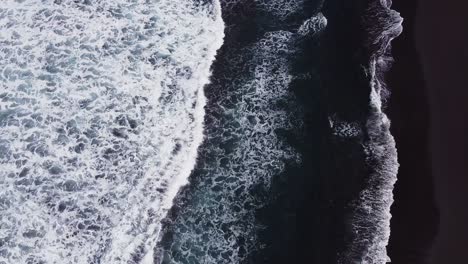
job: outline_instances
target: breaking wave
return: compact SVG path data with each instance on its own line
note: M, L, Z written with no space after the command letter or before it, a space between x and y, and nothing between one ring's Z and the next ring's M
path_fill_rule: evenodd
M402 32L402 19L396 11L390 9L391 1L386 0L371 1L363 17L363 22L366 28L368 38L365 44L371 52L370 61L367 71L371 86L369 113L365 126L366 139L363 143L364 151L366 157L365 161L370 173L365 188L353 203L353 212L351 218L352 231L354 238L340 259L339 263L385 263L390 261L387 255L386 247L390 236L390 208L393 202L393 188L397 179L398 165L397 151L394 139L390 132L390 121L384 112L385 101L389 93L384 82L384 74L390 67L392 60L390 52L390 42ZM353 134L349 131L356 131L353 125L348 124L345 129L338 130L346 135Z
M296 130L302 126L302 112L290 87L291 81L298 77L293 74L291 67L292 61L298 53L298 42L306 36L313 36L326 26L326 20L321 13L300 25L292 26L282 20L291 15L299 13L302 1L281 1L274 1L230 1L222 2L226 25L226 41L215 64L213 81L207 88L208 97L206 139L200 150L200 159L191 181L190 187L183 190L176 200L175 206L163 229L164 235L159 245L158 263L224 263L228 264L241 263L257 263L251 260L253 254L262 250L265 246L257 234L265 227L256 219L258 210L265 206L275 194L271 187L272 182L284 169L287 164L298 164L301 158L299 153L286 141L282 133L287 130ZM255 34L246 39L253 24L257 26ZM249 19L256 13L258 18L255 22ZM281 20L272 23L273 18Z
M171 0L99 1L26 0L18 1L2 1L0 9L0 166L0 263L152 263L154 247L160 231L161 221L172 204L172 200L180 187L184 185L195 164L198 148L202 141L205 100L203 86L209 82L210 68L216 52L222 43L224 27L218 2L209 3L192 0L175 1Z

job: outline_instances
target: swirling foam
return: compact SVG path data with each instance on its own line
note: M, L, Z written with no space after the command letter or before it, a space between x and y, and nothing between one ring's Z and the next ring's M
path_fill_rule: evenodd
M152 262L152 250L157 239L161 221L178 189L185 184L195 162L197 150L202 138L205 99L203 89L209 78L209 70L217 49L222 45L223 29L219 3L202 4L191 1L154 0L116 1L6 0L0 6L0 76L1 82L0 107L0 263L127 263Z
M255 189L267 189L273 176L282 171L284 167L284 160L298 160L298 155L276 135L275 129L292 127L292 116L277 106L281 100L292 100L287 88L292 77L288 72L286 58L281 52L290 52L289 45L292 40L292 33L279 31L269 33L243 53L241 60L253 57L248 66L253 76L236 77L231 83L223 81L223 89L229 90L228 94L218 98L216 105L210 106L209 118L211 125L207 127L207 145L201 148L202 162L196 172L200 178L194 179L189 191L185 192L179 200L183 205L165 232L170 234L169 242L162 243L166 252L161 252L161 263L242 263L252 251L258 250L259 245L256 237L258 229L255 218L255 211L266 203L259 194L254 194ZM229 57L229 61L234 64L243 65L235 60L240 58Z
M371 92L370 97L369 114L365 126L368 138L363 144L366 160L366 164L370 169L370 173L366 188L361 192L359 198L354 201L354 210L352 216L352 230L356 236L338 263L357 263L370 264L379 263L383 264L390 261L386 248L390 235L390 208L393 202L393 192L394 185L397 180L397 173L399 168L396 144L390 130L390 121L383 110L385 99L388 93L384 80L384 74L389 68L390 54L390 42L402 32L402 19L396 11L390 9L391 1L387 0L375 0L370 3L363 17L367 32L368 40L366 44L372 52L367 70L370 77Z
M236 38L227 41L217 62L223 68L214 75L213 83L208 86L209 100L207 114L206 140L200 150L200 160L191 182L190 188L184 190L177 200L177 208L168 220L158 256L159 263L209 263L228 264L249 262L253 252L258 252L264 246L257 235L262 228L256 217L257 210L265 206L272 193L270 185L275 176L281 173L288 162L295 163L300 162L300 155L280 135L279 130L291 130L300 128L301 111L298 106L289 86L294 77L289 66L296 53L297 41L304 37L296 31L258 29L259 33L255 40L246 44ZM273 17L277 10L266 10L256 1L257 7L253 7L246 3L227 1L223 7L227 17L230 8L242 10L250 8L254 8L254 12L266 12ZM227 35L244 30L238 23L245 22L234 19L233 25L227 24ZM268 27L275 26L279 28L286 25L279 21L278 25L269 24ZM289 1L276 1L284 4Z

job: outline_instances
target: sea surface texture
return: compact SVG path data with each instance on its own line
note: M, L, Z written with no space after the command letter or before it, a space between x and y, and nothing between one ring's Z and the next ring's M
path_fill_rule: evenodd
M134 1L95 1L11 0L2 2L0 8L0 233L0 263L152 263L152 252L160 231L161 222L180 186L185 185L196 160L197 149L202 140L205 102L203 87L209 81L210 67L216 52L222 43L224 25L220 16L219 3L200 3L188 0Z
M390 234L390 208L398 166L395 142L390 132L390 121L383 111L391 92L384 83L384 75L391 65L390 41L402 31L400 15L391 9L389 0L83 0L4 0L0 6L0 264L75 264L199 264L354 263L383 264L388 261L386 248Z
M158 259L162 263L250 263L252 254L264 247L257 234L265 227L256 220L257 211L268 203L271 192L271 182L274 177L283 171L286 163L300 163L300 156L278 132L282 130L292 130L301 126L301 108L295 104L295 97L289 88L291 81L297 77L292 74L290 64L297 50L296 45L303 36L322 29L326 21L323 17L314 17L310 22L303 25L293 25L286 19L302 11L302 1L222 1L222 9L226 24L226 39L214 66L213 82L206 88L209 100L207 106L206 139L200 150L200 157L189 188L183 190L176 200L176 207L166 223Z

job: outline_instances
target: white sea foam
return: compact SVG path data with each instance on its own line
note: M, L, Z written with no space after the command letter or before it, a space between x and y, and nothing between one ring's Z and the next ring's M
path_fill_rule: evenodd
M386 249L390 235L390 218L391 220L390 208L393 202L393 188L396 181L399 164L398 165L397 151L394 139L390 132L390 121L382 111L380 92L380 81L375 79L375 75L372 79L373 85L370 97L371 115L368 120L366 125L368 133L369 139L364 145L365 154L367 155L366 161L372 169L366 189L361 192L359 198L355 202L355 211L352 222L353 230L356 236L356 244L350 245L350 251L356 250L358 244L365 245L364 251L359 252L359 263L370 264L379 263L384 264L389 260ZM349 263L348 261L355 258L348 255L349 259L339 263ZM372 70L375 74L375 60L372 63Z
M301 11L304 7L305 0L255 0L256 4L263 10L273 15L278 19L282 20L287 18Z
M223 13L229 16L231 11L235 10L234 13L239 14L243 13L242 8L250 9L254 9L265 14L275 17L275 20L283 21L287 18L302 11L305 0L221 0L222 7L223 9ZM236 9L236 7L243 7L240 9Z
M329 119L329 124L331 129L334 136L342 138L356 138L362 136L362 130L358 122L348 122L341 120L336 116L331 116L327 119Z
M202 140L205 98L203 88L209 80L210 67L217 49L221 46L224 28L218 2L200 5L191 0L175 1L171 0L99 1L26 0L20 1L8 0L1 3L0 12L0 263L152 263L152 252L160 230L160 221L171 206L173 198L180 187L185 184L196 160L197 149Z
M310 18L303 22L303 24L299 27L298 32L300 34L305 36L306 35L313 36L320 32L324 30L327 25L328 22L326 18L322 13L318 13L318 14Z
M371 4L366 15L370 43L375 49L370 62L368 71L371 78L370 111L365 127L369 138L363 144L367 164L370 169L370 173L366 188L360 193L360 197L355 201L352 219L352 230L355 235L355 239L343 256L340 263L384 264L390 261L386 248L390 235L390 222L391 216L390 209L393 202L393 190L399 168L396 144L390 130L390 121L383 111L384 97L388 94L383 78L385 73L390 67L387 63L392 60L388 56L391 40L399 35L402 30L402 19L397 12L390 10L391 1L385 0L377 0Z
M298 42L305 36L317 33L305 28L300 34L297 30L291 31L277 30L262 32L254 43L244 46L232 39L224 48L219 61L222 69L209 89L211 99L207 116L208 124L206 131L207 138L200 151L202 157L195 173L192 184L178 199L180 205L164 230L166 240L161 242L162 249L158 254L160 263L182 264L189 263L206 263L229 264L249 262L252 255L266 247L259 239L258 234L264 227L260 225L256 216L257 210L265 206L275 194L270 188L272 180L283 172L286 163L300 163L300 155L279 135L278 130L301 130L302 112L289 87L291 81L297 78L310 78L310 76L293 76L289 66L297 53ZM301 10L294 9L303 1L280 1L255 1L255 12L266 12L274 16L281 15L281 19ZM222 2L226 13L235 8L235 13L251 7L249 1L231 0ZM228 25L227 32L232 28L237 32L236 25ZM325 25L316 28L321 31Z
M168 240L160 242L164 248L160 253L160 263L213 263L222 264L245 263L251 255L263 247L258 238L258 233L263 227L259 225L255 215L258 209L264 207L271 192L270 185L273 178L282 172L287 162L300 162L300 155L279 135L278 130L300 129L301 112L289 87L290 83L296 77L291 74L290 64L297 51L297 41L301 36L294 31L272 30L259 33L255 41L247 45L233 41L223 48L222 56L218 62L223 68L215 77L214 83L210 85L210 101L207 119L209 124L206 129L207 138L200 151L202 158L194 176L192 186L179 198L180 206L165 230ZM255 1L255 12L263 12L283 18L299 11L295 9L302 1L280 1ZM223 1L224 11L236 7L241 10L253 8L248 1ZM237 32L239 25L227 25L227 33L232 28Z
M294 34L286 31L268 32L255 43L238 53L223 55L231 63L225 69L230 75L220 81L222 87L217 86L210 88L217 90L222 96L211 95L218 100L210 105L209 118L211 125L206 128L207 139L201 153L205 155L198 171L202 176L190 186L190 191L177 217L166 232L172 233L170 244L165 246L167 252L161 252L161 263L242 263L251 252L259 249L260 245L257 239L258 226L255 217L255 210L264 205L261 195L253 193L255 188L268 189L272 177L283 170L286 160L298 161L299 155L276 134L275 130L281 128L293 128L294 116L278 106L278 102L292 100L292 96L287 88L292 79L288 64L288 56L293 53ZM244 75L238 74L247 68L249 72Z

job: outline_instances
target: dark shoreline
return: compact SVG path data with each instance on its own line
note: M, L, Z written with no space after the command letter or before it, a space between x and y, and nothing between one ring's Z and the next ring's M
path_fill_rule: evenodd
M392 263L412 263L417 264L429 263L429 253L437 231L438 221L438 211L435 205L434 189L429 149L429 110L427 92L421 65L415 45L414 27L417 5L416 1L398 0L393 2L392 9L398 11L404 19L403 32L400 36L392 41L392 54L395 61L391 69L387 74L387 84L391 92L387 113L391 121L391 131L396 141L398 153L398 160L400 165L397 182L394 191L394 203L391 209L391 233L388 250Z
M369 117L369 100L371 81L365 71L369 70L371 57L380 51L380 45L374 46L369 43L369 38L378 37L370 34L373 26L362 24L362 16L367 16L370 22L377 22L367 8L373 2L364 0L358 2L326 1L321 11L328 20L328 26L318 39L312 39L305 43L301 60L295 66L295 73L307 72L318 75L307 82L296 82L291 86L305 111L304 139L296 140L289 140L302 154L303 162L300 168L290 167L284 173L286 179L276 185L283 187L279 196L269 207L270 213L261 212L274 224L266 232L280 234L272 239L271 235L266 237L277 242L266 253L268 261L255 263L349 263L357 260L367 245L355 235L352 229L352 220L356 212L352 203L367 186L369 178L374 169L366 163L363 146L368 139L366 132L356 138L345 139L334 136L329 121L330 116L337 115L341 121L359 123L365 132L365 125ZM340 254L346 252L355 241L363 244L354 247L352 259ZM379 35L382 29L378 29L371 32ZM382 27L393 26L383 21ZM374 226L368 230L372 232Z
M433 264L466 263L466 246L468 242L468 212L465 207L468 196L468 167L467 162L468 153L467 124L468 109L467 105L468 91L466 87L468 80L468 31L466 31L468 2L464 1L450 0L444 2L433 0L394 0L394 6L406 18L403 38L395 41L394 53L396 61L393 72L389 77L389 81L393 83L394 96L393 111L394 129L399 141L400 161L404 167L395 190L396 201L393 208L392 235L389 247L396 263L428 263Z

